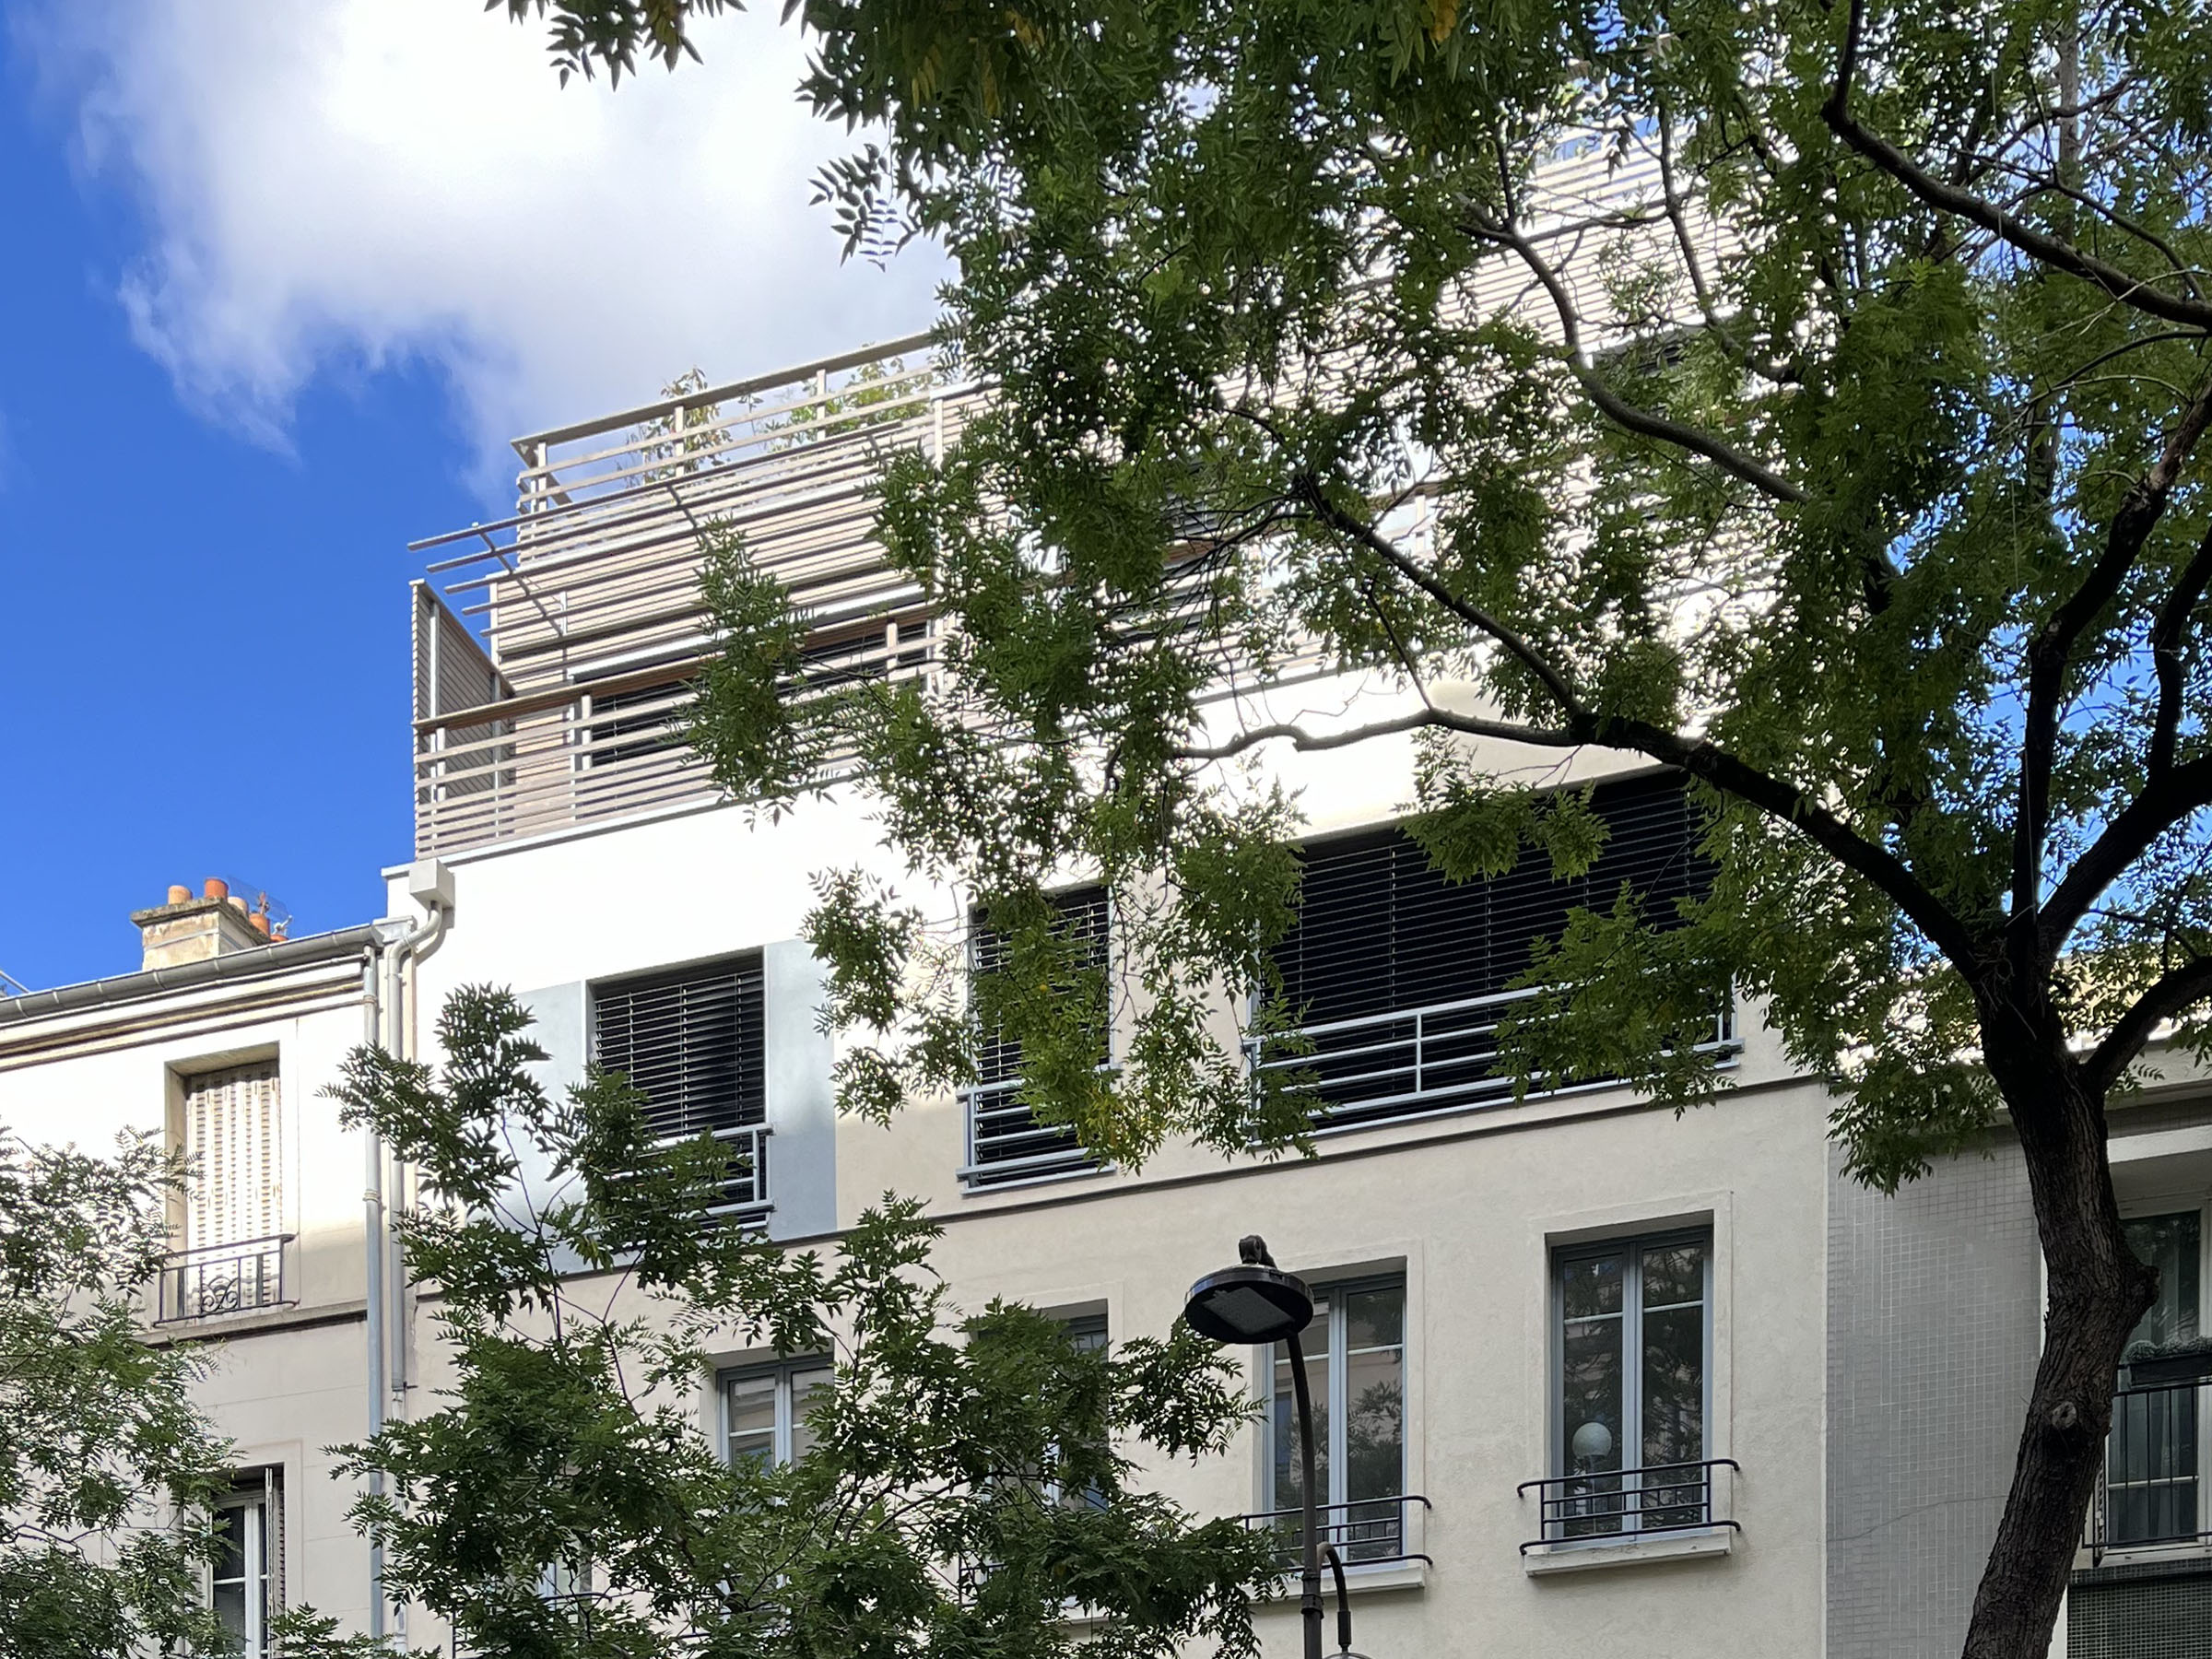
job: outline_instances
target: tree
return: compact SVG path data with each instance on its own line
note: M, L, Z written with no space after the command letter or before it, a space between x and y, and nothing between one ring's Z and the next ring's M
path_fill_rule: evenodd
M1758 999L1798 1065L1830 1081L1852 1171L1887 1189L2006 1118L2023 1152L2049 1282L2045 1341L1965 1651L1982 1656L2043 1653L2103 1453L2121 1345L2155 1290L2122 1233L2105 1154L2108 1107L2143 1077L2152 1039L2203 1055L2212 971L2204 598L2212 566L2205 462L2212 12L2134 0L1666 0L1470 6L1449 0L1116 0L1095 6L794 0L814 43L805 90L821 113L881 134L822 176L853 251L880 257L912 234L938 239L957 264L943 337L991 399L941 467L895 460L884 479L883 537L947 618L949 681L779 701L794 651L783 597L726 539L709 575L725 651L706 684L694 737L733 790L773 806L800 794L826 728L860 746L895 845L924 872L959 874L1041 961L1055 948L1040 889L1072 857L1114 887L1144 1012L1119 1080L1070 1063L1031 1092L1124 1159L1176 1133L1228 1147L1299 1135L1295 1102L1250 1099L1205 1009L1212 986L1262 992L1295 898L1288 803L1242 781L1241 758L1419 734L1418 833L1448 873L1493 871L1534 841L1565 872L1587 864L1595 834L1579 794L1469 755L1603 749L1680 770L1693 784L1715 874L1707 899L1664 915L1622 903L1576 917L1530 978L1546 989L1510 1044L1518 1068L1628 1076L1663 1102L1711 1096L1688 1038L1729 986ZM847 1066L848 1102L877 1111L966 1063L957 1019L926 988L915 918L888 895L840 875L816 924L846 1019L889 1034ZM1298 640L1400 689L1397 712L1364 726L1232 725L1200 697L1228 666L1260 671ZM552 16L565 69L680 61L700 4L509 0L516 17ZM1014 990L1004 1017L1042 1053L1075 1004Z
M337 1093L348 1122L369 1124L422 1173L426 1203L398 1221L410 1274L437 1287L435 1320L453 1373L436 1408L346 1451L346 1467L384 1472L386 1493L357 1502L355 1519L384 1542L390 1589L449 1620L465 1650L531 1659L661 1659L668 1653L854 1659L912 1655L1167 1654L1202 1640L1230 1654L1253 1652L1248 1598L1278 1572L1277 1541L1230 1520L1194 1521L1163 1499L1129 1488L1132 1453L1195 1457L1221 1450L1253 1413L1237 1369L1187 1330L1090 1352L1053 1319L1011 1303L959 1313L926 1265L935 1228L912 1203L888 1199L843 1237L835 1259L790 1252L713 1211L733 1173L729 1148L708 1136L671 1145L655 1137L640 1094L617 1074L597 1073L558 1102L535 1080L528 1016L508 993L471 987L451 997L439 1022L443 1073L364 1047L350 1055ZM713 1351L741 1347L836 1361L805 1417L810 1445L786 1462L722 1453L700 1425L697 1397Z
M230 1647L202 1594L203 1571L215 1540L201 1518L226 1481L228 1447L191 1401L191 1385L205 1367L196 1351L144 1341L142 1291L159 1270L168 1241L164 1206L180 1172L156 1142L126 1138L112 1159L0 1137L0 1654L123 1659L149 1650L221 1652Z

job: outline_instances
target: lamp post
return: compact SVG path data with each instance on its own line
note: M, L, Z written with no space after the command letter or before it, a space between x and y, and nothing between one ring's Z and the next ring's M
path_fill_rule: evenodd
M1302 1618L1305 1659L1323 1659L1323 1612L1315 1477L1315 1446L1309 1386L1300 1334L1313 1318L1313 1295L1303 1281L1277 1268L1262 1238L1254 1233L1239 1241L1241 1265L1211 1274L1194 1284L1186 1299L1184 1319L1201 1335L1224 1345L1287 1346L1299 1426L1301 1465ZM1339 1619L1345 1649L1349 1649L1349 1615L1339 1572Z

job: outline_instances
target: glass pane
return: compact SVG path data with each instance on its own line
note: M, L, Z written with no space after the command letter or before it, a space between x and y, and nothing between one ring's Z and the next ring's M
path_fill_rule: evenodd
M764 1465L774 1461L775 1378L772 1372L730 1378L725 1384L725 1417L730 1461L748 1458Z
M1701 1241L1646 1250L1642 1255L1642 1293L1645 1311L1667 1306L1703 1301L1705 1248Z
M1375 1347L1397 1347L1403 1343L1404 1288L1394 1285L1351 1292L1345 1296L1347 1351L1354 1353Z
M1690 1306L1648 1312L1643 1322L1642 1393L1642 1464L1647 1467L1694 1463L1703 1457L1703 1307Z
M832 1377L830 1367L823 1366L793 1371L790 1378L793 1418L790 1440L793 1460L805 1457L816 1441L808 1418L821 1394L830 1386Z
M2135 1218L2123 1223L2127 1241L2140 1259L2159 1272L2158 1298L2131 1335L2125 1353L2147 1352L2195 1341L2199 1333L2199 1268L2201 1251L2199 1213L2194 1212Z
M1564 1315L1569 1320L1619 1312L1622 1306L1622 1255L1615 1254L1562 1263L1560 1268Z

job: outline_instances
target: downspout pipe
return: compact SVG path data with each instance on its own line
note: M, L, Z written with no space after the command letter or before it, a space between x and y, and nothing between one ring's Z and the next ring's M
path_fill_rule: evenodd
M382 1138L371 1132L365 1149L365 1277L368 1424L371 1438L382 1433L386 1422L386 1390L393 1382L386 1354L405 1343L406 1330L386 1328L396 1307L397 1274L386 1275L392 1244L386 1202L388 1164ZM416 864L409 872L408 893L428 912L424 922L380 939L373 968L382 979L371 1018L382 1017L376 1041L394 1060L415 1058L412 1023L403 999L403 966L430 954L441 941L453 900L452 877L443 865L434 860ZM369 1574L369 1635L382 1641L386 1629L382 1546L371 1540ZM371 1498L383 1494L382 1472L372 1469L368 1481Z

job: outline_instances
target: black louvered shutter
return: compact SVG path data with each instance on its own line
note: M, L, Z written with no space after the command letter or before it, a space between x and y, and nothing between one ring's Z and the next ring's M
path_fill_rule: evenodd
M595 996L595 1058L600 1067L625 1074L647 1097L652 1123L665 1137L676 1138L759 1125L765 1121L762 966L758 958L600 988Z
M1599 785L1592 803L1611 831L1602 854L1583 877L1555 881L1547 855L1532 849L1502 877L1453 884L1431 866L1425 852L1398 828L1326 841L1306 848L1300 914L1275 952L1287 1001L1312 1035L1315 1053L1294 1065L1316 1077L1324 1111L1333 1121L1430 1110L1504 1090L1494 1071L1497 1006L1449 1006L1499 995L1529 967L1534 939L1557 940L1573 909L1608 910L1624 883L1643 899L1646 915L1664 927L1675 921L1674 900L1704 892L1711 874L1694 853L1694 826L1681 779L1658 776ZM1287 1057L1262 1055L1263 1066L1293 1066Z
M978 1086L970 1093L971 1184L985 1184L1089 1166L1092 1162L1070 1125L1040 1124L1018 1096L1022 1066L1019 1041L995 1027L977 1030ZM1053 900L1063 925L1088 947L1095 960L1103 966L1109 947L1109 899L1104 887L1068 890ZM971 960L972 973L979 977L1003 969L1008 954L1006 938L971 919Z

